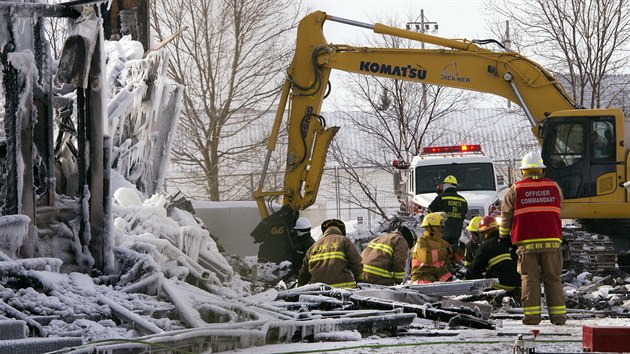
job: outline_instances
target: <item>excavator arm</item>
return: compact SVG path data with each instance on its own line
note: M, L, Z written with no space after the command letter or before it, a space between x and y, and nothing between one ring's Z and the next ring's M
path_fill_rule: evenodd
M522 107L532 127L533 132L542 144L542 135L539 131L544 120L551 116L575 115L579 108L553 76L538 64L514 52L489 50L469 41L448 39L396 28L377 23L373 25L330 16L318 10L301 19L298 28L295 55L288 69L270 139L268 143L268 152L258 188L254 193L265 228L258 228L251 234L283 230L289 232L299 212L315 202L323 172L327 150L339 127L327 127L325 120L319 113L326 91L330 74L333 69L354 73L489 93L504 97ZM346 45L328 44L323 33L323 27L326 21L335 21L372 30L376 33L400 37L443 47L439 49L411 49L356 47ZM288 149L283 191L263 191L266 173L271 154L274 149L287 104L288 104ZM269 209L263 199L281 197L285 216L281 225L269 215ZM579 110L587 115L596 116L600 113L593 110ZM618 110L611 113L617 120L624 115ZM623 140L623 129L618 129L618 139ZM624 156L622 148L619 153Z

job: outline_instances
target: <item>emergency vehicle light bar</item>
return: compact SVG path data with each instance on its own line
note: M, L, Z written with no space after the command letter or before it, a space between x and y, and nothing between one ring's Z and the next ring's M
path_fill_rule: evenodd
M478 144L471 145L465 145L447 146L443 146L423 147L423 153L427 154L436 153L444 153L467 152L472 152L481 151L481 146Z

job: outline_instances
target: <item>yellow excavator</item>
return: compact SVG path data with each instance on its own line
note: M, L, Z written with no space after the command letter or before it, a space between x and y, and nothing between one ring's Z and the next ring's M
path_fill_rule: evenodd
M544 174L559 183L565 195L561 217L568 219L579 219L594 232L629 234L630 206L629 193L623 185L629 179L628 128L621 109L583 109L577 105L554 77L538 64L523 56L509 50L493 51L479 46L491 41L472 41L448 39L401 29L378 23L369 24L332 16L318 10L302 18L298 27L295 54L287 72L268 145L268 151L258 188L253 194L263 220L252 233L257 242L271 241L277 251L283 242L275 243L274 239L289 235L300 212L315 203L329 146L339 127L327 127L325 120L319 113L327 90L330 72L335 70L489 93L504 97L522 107L542 148L542 154L547 168ZM439 49L405 49L358 47L340 44L328 44L323 33L323 27L327 20L370 29L375 33L394 36L436 45ZM263 191L270 155L274 151L287 104L288 108L288 148L283 190ZM271 200L282 196L282 208L270 215L266 199Z

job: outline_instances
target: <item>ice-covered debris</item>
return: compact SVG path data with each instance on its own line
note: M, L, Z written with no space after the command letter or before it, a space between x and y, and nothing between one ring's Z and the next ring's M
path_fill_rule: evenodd
M27 234L30 221L30 219L27 215L23 215L6 215L0 216L0 251L5 252L10 258L15 258L17 254L17 250L21 247Z
M565 296L575 296L577 293L577 289L573 288L575 287L568 286L564 286L564 292Z
M117 217L114 221L114 228L119 231L124 232L126 228L127 224L127 222L121 217Z
M183 226L180 230L178 245L182 252L183 252L193 260L196 262L198 261L200 248L201 244L203 238L209 236L207 231L202 229L198 227L188 226Z
M120 40L116 41L105 41L105 50L110 60L113 58L118 58L123 59L126 61L130 60L141 59L144 55L144 49L141 43L132 39L130 35L124 35ZM108 67L110 64L108 62Z
M137 337L138 333L134 330L130 330L118 325L113 321L108 319L102 320L97 322L85 319L79 319L68 324L66 321L54 319L49 324L50 329L51 327L50 336L57 336L72 335L81 336L87 342L93 342L115 338L130 338Z
M278 295L278 291L274 289L270 289L248 297L249 300L257 302L270 302L276 299Z
M138 195L136 190L129 188L122 187L117 189L114 193L114 200L121 206L125 207L138 206L142 206L143 203Z
M273 282L286 276L292 271L292 263L288 261L284 261L279 264L277 264L270 262L262 262L254 265L256 275L256 279L261 282ZM256 259L256 257L245 257L246 259L248 258L250 263L252 259Z
M165 208L170 201L170 197L164 194L161 194L157 193L152 196L144 201L142 205L149 206L155 206Z
M325 332L321 332L314 335L314 340L317 341L358 341L362 339L361 334L356 330L352 331L347 331Z
M593 292L590 294L596 299L608 299L610 290L612 290L612 286L605 285L600 287L595 291Z
M584 285L591 283L593 276L590 272L583 272L579 274L576 278Z

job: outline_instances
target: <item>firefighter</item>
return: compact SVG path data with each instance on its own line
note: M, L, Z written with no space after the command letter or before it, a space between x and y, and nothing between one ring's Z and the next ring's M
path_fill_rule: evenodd
M291 260L294 275L298 273L302 264L305 255L307 251L315 242L311 235L311 223L306 217L299 217L296 222L293 232L291 234L290 238L294 252Z
M516 268L516 260L512 257L511 248L499 239L499 225L494 217L485 215L479 223L478 230L482 234L484 242L479 246L471 265L464 279L498 278L499 283L492 286L495 289L504 289L509 295L520 288L520 276Z
M405 269L409 251L413 246L416 240L415 232L411 229L403 225L384 235L378 237L369 242L367 246L361 254L363 266L363 282L387 286L391 286L402 283L404 279Z
M471 219L469 224L467 225L466 229L470 235L470 238L468 242L465 247L464 258L464 267L469 268L472 264L475 254L480 244L483 240L479 232L479 224L482 219L482 216L476 216Z
M452 256L455 262L459 262L463 259L464 250L457 245L462 232L464 219L466 218L468 210L468 205L466 199L457 193L457 187L458 183L455 176L449 175L443 180L443 191L433 200L429 206L429 212L445 212L447 215L447 220L444 229L443 239L450 244L455 251Z
M356 281L361 279L362 269L361 256L351 240L346 237L345 225L342 221L335 219L330 219L323 222L321 226L323 236L312 245L306 253L298 277L298 285L304 285L310 282L315 283L321 282L334 287L347 287L351 288L356 287Z
M421 284L439 281L440 282L448 281L452 279L452 275L447 268L450 251L450 247L448 243L442 239L444 224L447 218L445 213L430 213L425 216L422 221L421 227L424 227L424 233L417 241L411 250L412 256L411 284Z
M545 166L541 156L533 151L523 157L520 168L523 179L513 184L505 195L501 208L501 217L500 236L505 243L514 245L518 256L517 269L521 275L522 297L524 316L523 323L527 325L538 325L541 320L541 277L544 284L545 298L550 320L554 325L563 325L566 321L566 311L563 288L561 283L562 255L560 248L562 240L562 231L560 215L561 204L563 197L561 189L555 181L542 177Z

